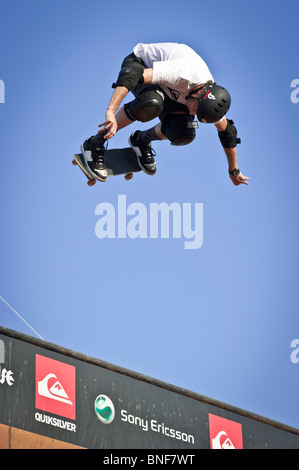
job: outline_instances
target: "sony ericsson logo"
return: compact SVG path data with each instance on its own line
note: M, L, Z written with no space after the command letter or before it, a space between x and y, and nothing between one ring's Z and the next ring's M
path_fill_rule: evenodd
M110 424L114 420L115 414L115 409L113 403L109 397L103 394L98 396L95 400L94 407L97 418L103 423L106 424Z

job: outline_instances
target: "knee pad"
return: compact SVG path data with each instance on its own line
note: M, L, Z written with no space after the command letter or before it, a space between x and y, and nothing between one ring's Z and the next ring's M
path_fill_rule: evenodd
M132 102L128 103L124 106L124 110L129 118L134 121L137 120L143 122L147 122L159 116L163 109L164 98L163 94L158 91L154 90L145 90L136 97Z
M196 134L195 129L199 127L193 116L185 114L171 114L166 116L162 123L161 131L168 139L172 145L178 146L187 145L192 142L195 138Z

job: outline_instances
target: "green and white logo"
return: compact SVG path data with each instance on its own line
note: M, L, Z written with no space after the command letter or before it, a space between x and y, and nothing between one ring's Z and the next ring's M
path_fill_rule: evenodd
M94 406L96 415L101 422L105 424L111 424L114 419L115 415L115 411L114 406L110 398L103 394L98 396L95 400L95 402Z

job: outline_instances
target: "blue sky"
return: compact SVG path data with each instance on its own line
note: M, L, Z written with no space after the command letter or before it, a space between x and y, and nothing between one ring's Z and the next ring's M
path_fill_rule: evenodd
M97 0L12 1L1 4L0 79L5 83L5 103L0 104L0 147L2 166L0 178L0 295L46 340L133 370L299 428L298 388L299 366L290 360L292 340L299 337L298 302L298 127L299 105L291 101L291 81L299 78L297 55L297 26L299 7L296 1L285 1L283 10L278 2L259 2L241 3L233 0L195 3L184 8L180 2L153 2L141 8L140 2L114 2L113 6ZM97 131L97 125L105 120L105 112L122 60L138 42L181 42L190 45L205 59L216 81L228 88L232 96L232 106L227 116L235 121L242 143L238 148L238 162L243 174L250 177L250 186L233 186L228 177L226 158L213 125L200 125L196 139L190 146L174 148L166 142L155 143L158 171L154 178L138 173L130 183L119 177L89 189L83 176L72 164L72 154L78 151L83 140ZM97 206L105 201L117 207L118 195L126 195L128 205L137 202L149 208L151 203L203 203L203 246L197 250L186 250L182 239L99 239L95 233ZM0 325L34 336L31 329L0 301ZM135 123L110 140L109 147L125 147L131 131L148 128L149 124Z

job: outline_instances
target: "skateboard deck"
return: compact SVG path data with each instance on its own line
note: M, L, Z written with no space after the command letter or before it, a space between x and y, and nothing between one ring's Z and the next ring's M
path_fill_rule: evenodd
M125 179L128 180L132 179L134 173L141 171L141 169L138 164L137 158L135 152L130 148L116 149L105 150L105 164L107 169L108 177L119 175L124 175ZM88 179L87 185L93 186L98 180L92 176L85 164L82 154L74 154L73 164L78 165Z

